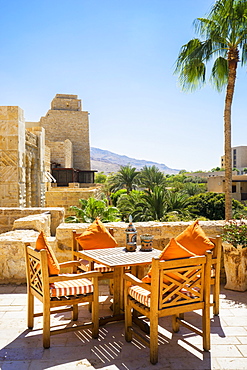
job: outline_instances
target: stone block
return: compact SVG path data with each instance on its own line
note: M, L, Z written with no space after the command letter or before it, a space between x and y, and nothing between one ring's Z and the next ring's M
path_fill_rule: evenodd
M25 261L25 257L24 250L25 242L30 242L34 246L39 232L32 230L17 230L15 231L11 231L0 235L0 284L22 284L26 282Z
M47 213L42 213L44 214L31 215L15 220L13 224L13 230L30 229L38 231L42 231L44 232L46 236L50 236L51 215Z

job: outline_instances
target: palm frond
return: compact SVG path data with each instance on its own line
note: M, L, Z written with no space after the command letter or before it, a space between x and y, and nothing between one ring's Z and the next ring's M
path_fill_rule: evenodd
M241 65L242 65L246 64L247 60L247 43L245 44L244 44L242 48L241 59Z
M222 91L222 88L227 84L228 78L228 63L226 58L220 57L215 60L212 70L210 80L216 88L218 91Z

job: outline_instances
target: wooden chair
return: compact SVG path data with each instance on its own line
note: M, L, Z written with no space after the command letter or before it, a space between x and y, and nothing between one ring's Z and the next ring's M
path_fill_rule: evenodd
M210 240L214 243L215 247L212 251L212 260L211 279L211 283L213 294L213 303L211 304L213 307L213 311L214 315L218 315L219 313L219 306L220 286L220 276L221 264L222 244L222 240L220 236L216 236L215 238L210 238Z
M92 337L97 339L99 328L99 309L98 298L99 294L98 285L98 277L102 274L95 272L91 272L79 274L67 274L63 275L49 276L48 267L47 250L43 249L39 251L35 250L28 245L25 246L26 266L27 284L28 306L28 328L33 329L35 317L43 316L43 344L44 348L50 348L50 335L89 328L92 328ZM72 311L72 320L78 320L78 304L88 302L92 303L92 322L81 325L59 329L51 330L50 321L50 315L56 313L60 313ZM43 311L40 313L34 313L34 296L43 303ZM60 264L62 267L70 267L77 263L72 261ZM54 307L58 309L53 310Z
M76 272L76 270L86 271L90 271L94 270L98 271L102 273L106 273L108 274L104 276L106 277L101 277L104 279L108 278L106 276L110 276L113 271L112 269L104 265L86 261L82 260L79 251L82 251L82 248L76 239L81 233L79 233L75 230L73 230L72 233L73 234L72 239L72 259L76 261L80 261L80 264L74 268L74 272ZM110 234L113 236L113 229L109 229Z
M84 272L90 271L94 271L101 272L102 274L100 278L99 276L99 280L111 279L110 280L110 290L112 295L113 283L113 269L110 268L101 264L99 264L92 262L81 260L81 257L79 252L83 249L75 238L81 234L76 232L78 231L74 230L71 232L73 233L72 240L72 260L80 262L79 264L74 266L73 271L75 273L79 271L79 272L86 271ZM113 236L113 229L111 228L110 227L109 231L112 236Z
M124 274L125 286L125 338L127 342L131 341L133 335L150 347L150 363L155 364L158 360L158 319L165 316L172 315L172 327L174 332L178 332L180 324L203 337L203 347L206 351L210 350L210 277L212 252L207 252L206 256L202 256L164 261L157 259L153 259L152 264L151 284L146 284L130 273ZM150 319L150 341L132 327L132 309L145 316ZM202 309L202 331L184 320L183 313Z

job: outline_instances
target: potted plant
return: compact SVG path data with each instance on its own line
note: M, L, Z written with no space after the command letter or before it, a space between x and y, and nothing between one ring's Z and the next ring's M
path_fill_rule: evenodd
M224 264L226 276L226 283L225 288L227 289L239 291L247 291L247 221L242 219L240 220L231 220L226 223L223 227L222 238L223 242L223 246Z

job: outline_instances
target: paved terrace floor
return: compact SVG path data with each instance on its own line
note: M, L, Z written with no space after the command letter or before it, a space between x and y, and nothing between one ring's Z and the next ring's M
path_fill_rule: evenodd
M43 350L42 343L41 318L36 318L34 330L28 330L26 326L26 286L0 286L0 370L13 370L65 369L92 370L96 369L105 370L131 370L148 369L163 370L170 369L175 370L184 369L195 370L218 369L233 370L247 369L247 292L242 293L221 289L221 302L220 317L211 317L211 352L202 351L202 338L190 332L182 326L179 333L171 333L171 317L160 319L159 338L159 363L152 366L149 361L149 349L138 342L126 343L124 339L124 322L112 323L100 328L100 334L98 339L91 339L90 332L80 332L68 333L52 336L50 349ZM107 285L101 285L100 308L101 316L112 313L109 309L110 303ZM66 324L65 316L56 314L52 318L52 324ZM86 320L90 317L87 307L85 306L80 309L80 321ZM190 313L195 321L200 323L200 313Z

